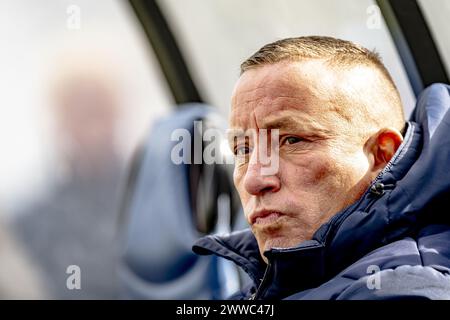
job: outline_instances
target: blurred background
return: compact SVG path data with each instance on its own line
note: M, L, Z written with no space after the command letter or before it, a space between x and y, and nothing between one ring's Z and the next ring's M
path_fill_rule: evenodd
M170 162L171 134L176 128L184 128L193 134L197 133L192 121L201 120L206 128L225 130L231 92L238 77L240 63L263 45L281 38L305 35L325 35L347 39L379 52L398 87L408 116L414 107L417 94L431 82L447 82L450 71L450 29L447 21L450 14L450 0L340 0L239 0L101 0L97 1L79 0L0 0L0 153L0 299L172 299L223 298L247 282L244 273L218 258L195 257L189 250L194 240L205 234L238 230L246 227L231 180L232 164L185 164L177 166Z

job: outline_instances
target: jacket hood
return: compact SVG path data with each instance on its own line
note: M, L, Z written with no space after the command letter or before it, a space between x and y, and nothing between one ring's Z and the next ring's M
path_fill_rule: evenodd
M448 167L450 160L450 113L447 112L450 107L450 86L442 84L435 84L426 89L419 97L416 108L407 124L404 140L392 159L358 201L335 215L325 224L318 229L311 240L303 242L296 247L282 249L274 248L264 253L273 266L275 276L269 280L276 283L273 287L283 291L276 294L283 296L316 286L334 276L346 267L374 249L408 236L414 236L422 228L431 223L439 223L450 224L450 215L440 208L449 206L450 174ZM256 240L250 230L246 229L226 236L212 235L198 240L192 248L196 254L215 254L231 260L243 268L259 287L266 266L260 257ZM292 274L303 274L294 278ZM265 293L270 297L270 292Z

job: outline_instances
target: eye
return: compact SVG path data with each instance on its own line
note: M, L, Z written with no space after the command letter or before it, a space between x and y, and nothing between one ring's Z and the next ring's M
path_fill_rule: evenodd
M304 139L294 136L289 136L282 138L280 145L281 144L285 144L291 145L299 142L303 140Z
M240 146L236 148L235 147L234 154L238 156L242 156L246 155L250 152L250 148L247 146Z

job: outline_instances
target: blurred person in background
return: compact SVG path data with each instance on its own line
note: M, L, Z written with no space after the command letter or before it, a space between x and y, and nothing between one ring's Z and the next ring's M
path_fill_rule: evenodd
M114 86L110 80L102 74L95 74L90 71L72 71L59 78L52 95L53 99L52 112L54 116L58 148L64 164L62 168L55 168L60 177L53 190L47 197L30 206L15 219L14 223L17 234L35 263L43 269L45 282L51 298L63 299L78 298L84 299L109 298L117 298L117 285L115 277L115 269L117 258L117 247L115 239L115 233L117 209L117 196L121 164L115 149L115 135L119 105ZM80 289L67 287L66 283L71 274L69 267L74 265L80 268Z

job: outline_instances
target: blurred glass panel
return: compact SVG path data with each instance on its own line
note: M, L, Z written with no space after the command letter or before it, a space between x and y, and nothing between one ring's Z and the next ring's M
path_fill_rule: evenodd
M450 16L450 0L437 0L429 1L419 0L418 3L422 10L438 49L446 69L448 75L450 75L450 24L448 20Z
M353 41L370 49L375 49L379 52L398 87L408 116L414 106L415 99L402 64L378 7L370 0L345 0L341 1L329 0L312 1L308 0L249 0L245 1L235 0L188 0L184 1L170 0L157 1L167 16L188 61L196 81L209 102L218 107L227 115L230 97L235 82L239 75L239 66L241 62L265 44L282 38L306 35L327 35Z
M13 226L18 239L23 245L31 260L29 267L40 272L50 298L117 298L115 275L117 248L114 238L117 226L118 206L120 202L123 180L126 176L128 161L154 119L170 111L173 101L139 22L127 2L116 0L91 1L87 0L0 1L0 50L0 85L2 89L0 113L0 210ZM68 288L67 280L74 270L73 265L79 266L81 273L81 290Z

